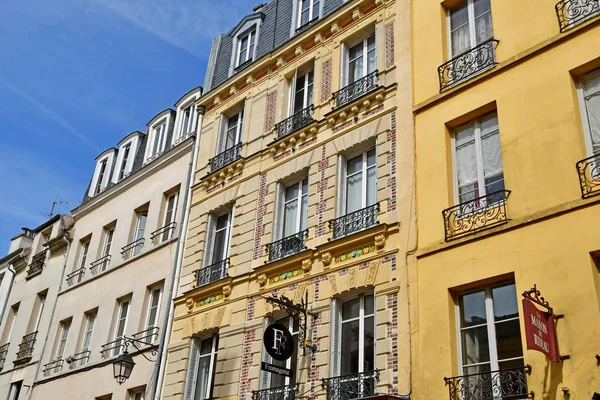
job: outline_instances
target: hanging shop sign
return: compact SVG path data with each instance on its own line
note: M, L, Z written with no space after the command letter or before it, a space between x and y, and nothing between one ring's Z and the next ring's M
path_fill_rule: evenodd
M289 331L288 328L278 323L273 323L266 327L263 337L263 343L268 354L274 359L278 361L284 361L288 359L292 356L294 350L295 342L293 337Z
M560 356L558 348L556 331L555 320L563 317L563 315L556 315L548 303L535 286L522 294L523 298L522 303L527 349L542 352L550 362L558 362L570 356ZM545 308L545 311L539 309L536 305L537 304Z

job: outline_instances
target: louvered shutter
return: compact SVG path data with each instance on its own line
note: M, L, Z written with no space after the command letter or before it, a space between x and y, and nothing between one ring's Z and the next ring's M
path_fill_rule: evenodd
M208 214L208 220L206 234L204 259L202 267L203 268L207 267L212 264L213 245L214 241L215 233L216 220L216 216L212 214Z
M270 373L266 371L261 371L260 389L266 389L270 387ZM272 358L266 351L264 345L264 341L263 343L262 354L262 358L263 362L268 363L272 363ZM273 321L271 317L265 317L264 322L263 333L268 325L270 325Z
M192 338L189 360L187 374L185 383L184 400L194 400L194 393L196 385L196 381L198 373L198 364L200 343L200 339L196 338Z
M233 205L229 216L229 228L227 246L225 256L226 259L230 256L231 244L232 234L234 226L233 223L234 223L234 219L235 205Z
M228 123L228 118L224 115L222 114L220 118L219 128L218 130L217 145L216 154L219 154L225 150L224 147L225 147L226 139L225 141L226 136L226 132Z
M274 217L273 238L273 242L281 239L282 237L283 228L284 212L283 207L285 199L285 189L284 185L278 182L276 185L275 208Z
M347 79L348 73L348 47L345 43L341 43L341 51L342 57L341 57L340 80L340 86L339 84L340 89L348 85Z
M338 180L337 203L337 208L336 212L338 217L345 215L346 211L346 190L347 190L345 181L346 177L346 158L342 155L338 155Z
M332 299L331 312L331 334L330 339L331 365L330 376L334 377L339 375L339 368L341 360L341 303L339 299Z

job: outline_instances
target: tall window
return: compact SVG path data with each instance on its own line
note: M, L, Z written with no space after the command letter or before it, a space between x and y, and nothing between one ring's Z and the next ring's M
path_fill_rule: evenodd
M218 334L202 340L193 337L188 368L188 380L187 378L184 399L203 400L207 400L212 398L213 389L218 347Z
M287 316L277 321L277 322L286 327L287 327L294 340L295 346L291 357L285 361L281 361L270 359L268 363L287 369L291 369L292 373L292 377L286 377L279 375L271 374L270 379L269 388L275 388L285 386L294 385L296 382L296 377L298 353L299 327L299 320L291 316Z
M294 114L304 109L313 104L314 69L311 69L310 71L297 75L293 81L292 90L293 95L292 100L292 105L291 114Z
M377 201L377 178L376 155L376 149L374 148L352 158L348 159L346 163L345 180L343 188L346 192L342 194L346 197L342 203L343 209L342 211L348 214L375 204Z
M112 245L114 233L114 228L108 228L106 229L105 230L105 238L102 255L104 257L110 256ZM100 266L100 271L104 271L107 269L109 262L108 258L104 260Z
M226 259L229 254L229 250L231 235L231 228L232 212L230 211L217 217L216 217L214 233L214 239L212 249L212 253L209 261L211 265Z
M600 69L589 74L581 79L579 91L586 143L589 155L600 154Z
M459 296L457 308L458 324L460 331L459 347L461 367L463 374L471 374L519 367L523 366L523 356L517 300L517 295L514 283L487 287Z
M193 133L195 128L196 118L195 106L193 103L182 111L182 115L181 132L180 137L184 137L191 133Z
M375 369L375 322L374 295L369 294L344 302L341 306L341 335L339 372L341 376L372 371Z
M80 247L80 252L78 266L79 269L84 269L86 265L89 251L90 243L91 239L86 239L85 241L81 242ZM76 279L76 282L79 283L83 278L83 274L79 274Z
M1 341L0 343L4 345L10 342L15 323L17 319L20 303L15 303L10 309L6 322Z
M238 47L237 60L235 65L238 66L252 59L254 54L255 43L256 37L256 31L252 30L243 36L238 40Z
M85 325L83 335L81 347L80 352L90 351L92 337L96 319L97 315L96 311L92 312L86 313ZM81 358L79 361L79 365L83 365L87 362L88 358Z
M113 351L113 355L115 356L120 354L122 350L122 339L125 334L126 327L127 321L130 305L130 299L124 299L119 302L119 307L115 330L114 338L115 342L115 346Z
M306 229L307 225L308 197L308 178L306 178L292 185L288 186L285 190L283 222L283 233L282 237L286 237L302 231Z
M174 193L169 195L166 202L165 215L163 226L165 227L175 222L177 210L178 193ZM166 230L162 233L162 240L163 242L171 238L171 237L175 229L174 227Z
M151 146L152 151L150 155L151 157L156 155L160 153L164 150L166 141L166 121L165 121L154 127L154 133L152 147Z
M153 328L158 327L158 323L160 307L160 304L162 296L162 286L158 286L150 290L150 295L148 305L148 309L146 321L146 330ZM148 339L151 343L152 338Z
M361 41L350 47L349 46L347 57L348 62L347 67L347 72L346 84L350 84L358 80L375 71L377 67L376 60L376 50L375 33L373 33Z
M243 118L244 112L243 110L233 115L226 120L226 130L224 134L225 136L223 142L221 146L221 150L223 151L233 147L241 142L241 137L243 125Z
M500 144L498 120L496 112L492 112L467 124L455 130L453 139L455 152L454 157L455 165L457 197L459 203L467 202L497 191L504 190L504 179Z
M108 161L109 160L105 159L101 161L95 189L94 194L99 194L103 186L103 183L106 172L107 164Z
M131 147L131 143L126 144L121 150L123 154L119 171L118 180L120 180L124 178L127 168L127 161L128 163Z
M137 218L135 231L134 240L135 241L142 239L144 236L146 224L148 212L146 211L141 211L137 213ZM142 247L141 245L134 247L133 252L133 256L140 254Z
M301 27L314 19L319 18L319 10L320 4L319 0L299 0L298 15L298 22L297 27Z
M11 383L10 388L9 397L8 395L8 400L18 400L20 393L23 381L19 381L17 382Z
M59 360L63 358L67 342L69 332L71 325L71 320L67 320L69 321L64 321L60 323L60 334L56 352L55 360Z
M456 56L475 47L481 43L493 37L491 10L490 0L467 0L449 10L449 18L451 50L450 58Z
M39 327L45 304L46 298L46 293L39 293L37 296L36 301L34 305L34 309L31 316L35 318L33 326L32 325L33 329L28 330L28 333L37 332Z

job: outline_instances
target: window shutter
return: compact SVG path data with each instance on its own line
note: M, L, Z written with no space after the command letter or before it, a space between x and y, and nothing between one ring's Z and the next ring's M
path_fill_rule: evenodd
M213 251L213 245L215 233L216 220L216 216L212 214L208 214L208 220L206 232L205 248L204 259L203 263L202 268L209 266L211 262Z
M330 377L334 377L339 375L339 367L341 359L341 348L340 344L341 336L341 303L339 299L336 298L332 299L331 312L331 341L330 345L331 359L331 364Z
M200 341L200 339L196 338L192 338L189 360L187 373L185 385L184 400L193 400L196 383L197 375Z
M347 82L348 58L348 48L346 44L342 42L341 46L341 50L342 58L341 56L340 78L340 82L339 87L340 89L346 86L347 86Z
M288 116L292 116L294 113L294 105L296 88L296 84L298 76L298 71L296 70L295 74L292 79L290 83L289 97L288 106Z
M234 224L234 219L235 205L233 205L230 213L229 220L229 230L228 235L229 235L227 243L226 253L226 257L224 258L228 258L230 255L232 232L234 227L233 222Z
M345 215L346 195L346 184L345 180L346 174L346 158L342 155L338 155L338 180L337 203L337 216L339 217Z
M225 141L227 126L228 118L224 115L223 114L220 116L220 120L217 141L217 145L216 154L219 154L224 151L224 148L226 140Z
M260 389L266 389L270 387L270 373L265 371L261 371ZM262 360L266 363L272 363L272 358L266 351L263 343L262 351L263 355ZM273 321L271 317L265 317L263 331L263 333L267 326L271 324Z
M283 207L285 199L285 188L282 183L278 182L276 185L276 191L275 202L273 234L273 242L281 239L282 237L284 213Z

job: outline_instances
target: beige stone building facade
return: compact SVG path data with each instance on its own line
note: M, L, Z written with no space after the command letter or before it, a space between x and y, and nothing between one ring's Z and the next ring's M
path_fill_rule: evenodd
M414 171L411 95L410 5L408 1L365 0L348 2L307 0L303 1L273 1L259 7L214 41L203 95L196 104L206 108L201 134L180 283L174 302L174 318L160 385L160 399L286 399L299 398L348 399L383 393L410 394L410 347L405 259L415 246ZM272 361L263 348L263 328L275 320L287 327L299 345L286 362ZM308 296L308 309L317 317L309 319L306 331L286 312L265 302L266 297L284 295L298 305ZM293 370L289 378L260 370L262 361Z

